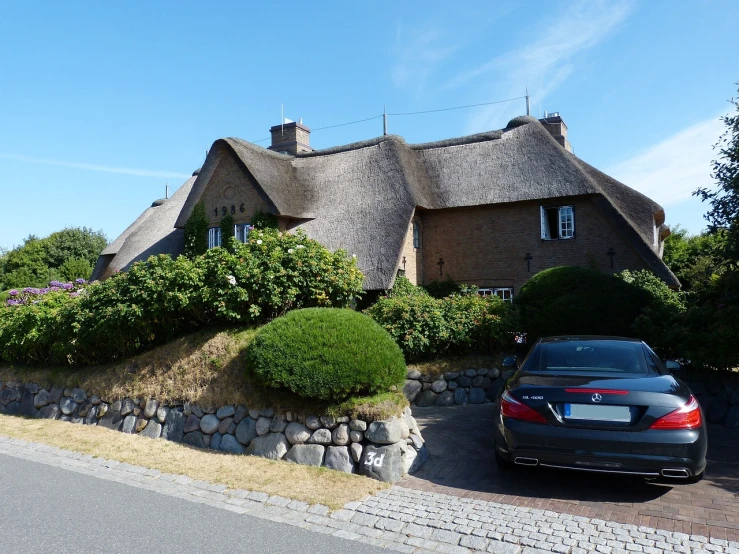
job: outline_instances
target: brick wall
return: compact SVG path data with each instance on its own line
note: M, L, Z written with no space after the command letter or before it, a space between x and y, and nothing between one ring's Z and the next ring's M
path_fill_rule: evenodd
M417 222L421 229L422 236L422 224L420 216L415 216L409 225L404 243L399 266L399 269L403 269L403 265L402 261L404 256L406 261L405 268L405 276L414 284L423 284L423 274L422 259L420 255L420 250L413 247L413 222Z
M252 216L257 209L268 213L271 209L267 201L261 196L248 176L230 153L222 156L214 173L207 187L202 196L211 227L218 226L223 215L223 207L226 207L227 213L232 215L236 224L243 223L249 223ZM241 209L242 203L244 208L243 213Z
M489 206L416 212L424 225L420 253L423 283L450 278L456 281L487 287L514 287L514 295L528 279L538 272L551 267L563 265L574 265L615 272L625 269L646 269L643 260L622 237L611 221L605 218L588 197L561 198L551 202L530 201ZM545 241L541 239L540 208L542 206L573 205L575 210L575 239ZM609 247L616 252L613 269L610 268ZM528 252L532 256L530 273L524 258ZM441 257L445 261L441 276L438 262Z

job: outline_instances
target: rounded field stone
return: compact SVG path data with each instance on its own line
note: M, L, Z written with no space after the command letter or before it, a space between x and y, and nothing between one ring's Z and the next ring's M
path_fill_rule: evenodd
M323 426L329 429L333 430L338 424L335 418L331 416L322 416L321 415L320 420Z
M367 427L367 422L362 420L356 419L352 420L351 420L349 424L351 429L355 431L359 431L363 432L366 431Z
M72 392L71 396L73 400L79 404L87 399L87 395L85 391L80 388L76 388L71 391Z
M151 399L146 402L144 409L144 413L143 411L145 417L150 418L154 417L159 406L159 402L155 399Z
M447 388L447 383L444 379L440 379L435 381L434 381L431 386L431 390L435 391L433 392L439 393L444 392Z
M449 381L448 384L448 389L446 390L453 391L456 389L457 389L458 385L456 381Z
M459 375L459 373L457 372L445 372L444 375L444 379L448 381L456 379Z
M316 444L297 444L292 446L285 456L285 460L303 465L306 465L320 467L323 463L325 452L324 446Z
M457 383L459 387L461 387L465 388L471 386L472 382L472 378L468 376L464 375L462 375L457 379Z
M144 418L138 418L136 422L135 429L135 433L139 433L144 430L148 423L148 420Z
M279 433L284 432L286 428L288 423L286 419L280 416L275 416L271 421L270 428L270 432Z
M361 443L364 439L364 433L360 431L351 431L350 434L350 440L354 443Z
M427 407L435 405L437 395L431 390L427 390L420 393L416 398L415 404L420 407Z
M223 435L217 432L211 436L209 447L210 448L214 450L219 450L222 440Z
M359 465L359 474L382 481L392 483L401 479L403 474L403 463L400 445L396 443L390 445L382 446L378 446L370 444L364 447L362 458Z
M402 428L400 422L396 416L388 419L379 421L372 422L365 433L365 438L372 442L380 444L391 444L400 441L402 437Z
M248 412L245 406L239 406L236 410L233 417L234 417L234 423L238 424L247 416Z
M416 380L421 379L422 375L420 371L416 369L408 369L407 372L407 379L412 379Z
M229 406L224 406L218 409L216 413L217 417L222 420L226 418L231 417L235 414L235 407L231 405L227 405Z
M132 434L135 429L137 419L136 416L128 415L123 419L123 423L121 429L122 432L125 433Z
M413 402L417 395L421 392L422 388L422 383L416 380L406 380L405 384L403 388L403 392L406 398L409 402Z
M214 434L218 429L220 421L215 414L207 414L201 419L200 424L200 428L202 432L208 435Z
M188 416L184 426L184 433L194 432L192 431L200 430L200 419L196 415L192 414Z
M121 403L120 414L124 417L132 413L135 407L134 402L129 398L125 398Z
M49 396L48 391L42 389L35 395L34 400L34 407L41 408L49 404Z
M183 435L182 443L190 445L196 447L201 448L205 448L204 437L203 433L199 431L194 431Z
M250 443L257 435L256 430L256 421L250 417L245 417L237 426L235 430L235 437L241 444L246 445Z
M345 446L349 444L351 440L349 435L350 429L348 424L341 424L333 430L332 437L332 442L337 445L341 446Z
M232 435L224 435L220 442L220 450L226 452L234 454L244 454L246 450L244 446Z
M348 449L346 446L328 446L325 456L324 465L329 468L347 473L354 473L354 464Z
M315 416L310 415L305 418L305 424L308 429L312 430L316 430L320 428L321 426L321 422L319 418Z
M233 422L233 418L232 417L228 417L228 418L223 419L220 423L218 427L218 432L222 434L222 435L227 434L229 428Z
M258 436L263 436L269 433L271 422L271 418L265 417L260 417L256 422L256 431Z
M312 444L330 445L332 442L332 438L331 431L327 429L319 429L314 431L310 438L308 442Z
M160 423L164 424L168 415L169 411L169 408L161 406L157 408L156 415L157 419Z
M455 405L455 391L453 392L448 390L443 392L437 397L436 401L436 405L445 407ZM456 390L461 390L460 388Z
M359 462L361 458L363 449L362 445L357 442L355 442L350 445L350 451L352 458L355 462Z
M159 422L154 419L150 419L145 428L141 431L140 435L143 436L154 439L160 438L162 431L162 426Z
M311 433L305 425L297 422L290 422L285 429L285 435L289 442L294 445L306 443L310 439Z
M263 457L274 460L282 459L289 450L291 446L283 434L279 433L271 433L267 435L254 438L250 443L246 450L247 454Z
M183 437L186 418L183 412L173 409L168 412L163 428L161 436L164 439L176 442L182 441Z
M477 388L475 387L470 389L469 396L469 404L481 404L485 402L486 398L485 391L481 388Z
M66 397L61 400L60 405L61 412L65 415L69 415L73 414L76 409L77 409L78 405L71 397Z

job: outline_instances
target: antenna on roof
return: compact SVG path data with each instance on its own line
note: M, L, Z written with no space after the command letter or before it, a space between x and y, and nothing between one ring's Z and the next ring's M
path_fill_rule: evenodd
M530 114L530 98L528 90L528 87L526 87L526 97L525 95L526 101L526 115L529 116Z
M387 135L387 116L386 105L384 105L383 110L383 135Z
M169 195L169 188L168 181L167 179L165 186L165 199L168 199Z
M284 103L281 103L281 136L284 136Z

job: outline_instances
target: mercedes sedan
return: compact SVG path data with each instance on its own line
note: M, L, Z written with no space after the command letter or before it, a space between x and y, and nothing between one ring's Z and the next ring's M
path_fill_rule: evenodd
M658 477L695 482L703 477L706 464L707 434L701 407L686 385L671 375L657 355L644 343L638 340L613 337L580 336L543 338L536 342L519 369L510 377L495 403L495 457L500 465L542 466L592 472L627 474L649 477Z

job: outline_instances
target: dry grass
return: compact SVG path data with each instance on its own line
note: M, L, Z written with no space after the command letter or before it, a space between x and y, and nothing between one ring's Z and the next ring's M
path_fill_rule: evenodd
M271 407L280 412L290 411L304 415L329 413L371 419L378 419L400 414L407 404L402 393L355 398L338 405L308 400L284 390L264 388L250 378L245 365L245 350L258 331L254 328L207 329L183 337L149 351L123 361L102 366L80 367L73 366L50 368L0 366L0 381L17 381L37 384L41 386L79 387L111 402L125 397L149 399L154 398L165 404L191 402L202 406L245 405L251 408Z
M408 369L416 369L425 375L438 376L446 372L461 372L467 369L476 368L500 368L502 363L503 355L495 356L467 355L469 356L456 356L408 365Z
M389 484L324 468L309 467L281 461L273 461L257 457L210 452L159 439L155 440L92 426L75 425L53 420L35 420L9 416L0 416L0 434L20 439L42 443L85 454L142 466L165 472L186 475L194 479L224 484L231 488L244 489L292 498L311 503L322 503L336 510L348 502L357 500L386 488Z

